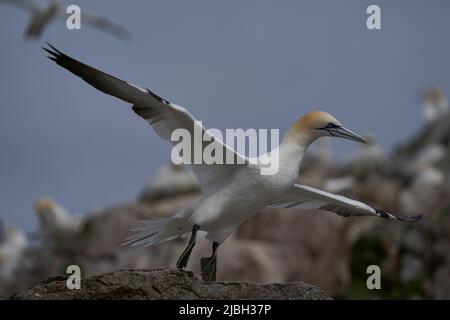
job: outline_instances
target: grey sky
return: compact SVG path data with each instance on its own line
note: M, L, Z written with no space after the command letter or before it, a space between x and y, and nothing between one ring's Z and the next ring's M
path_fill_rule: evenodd
M0 216L29 230L37 223L32 210L33 200L42 195L50 195L73 212L83 212L133 199L157 166L169 161L171 147L156 136L151 129L122 102L98 92L76 77L47 60L40 47L46 40L76 58L122 78L151 89L169 100L185 106L209 128L278 128L283 132L303 113L316 109L328 110L355 132L374 132L381 144L389 148L420 128L420 89L435 83L446 91L450 90L450 45L447 40L450 27L450 2L445 0L421 1L316 1L277 1L245 0L223 1L197 0L123 1L77 0L81 8L99 13L127 26L133 33L132 40L124 42L87 27L79 31L68 31L61 20L49 27L40 41L23 41L22 34L28 22L27 13L0 4L0 83ZM369 4L380 4L382 11L382 30L367 31L365 10ZM353 151L359 146L347 141L332 141L333 147L342 154Z

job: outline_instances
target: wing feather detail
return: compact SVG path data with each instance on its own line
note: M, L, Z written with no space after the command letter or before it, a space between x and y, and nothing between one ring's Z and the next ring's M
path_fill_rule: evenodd
M333 212L345 217L354 216L373 216L411 222L420 220L423 215L411 216L404 216L392 214L368 205L362 202L307 186L298 184L295 184L282 198L272 204L270 207L292 208L311 209L318 209Z

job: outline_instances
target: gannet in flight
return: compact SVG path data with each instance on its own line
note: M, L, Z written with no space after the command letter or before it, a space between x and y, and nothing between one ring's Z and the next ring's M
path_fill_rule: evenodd
M66 20L68 16L60 1L61 0L53 0L44 7L36 0L0 0L0 3L10 4L30 12L31 15L31 19L24 35L28 38L37 38L41 36L45 28L56 19L61 19ZM81 12L81 28L85 24L103 31L122 39L125 39L129 37L129 31L123 27L107 19L88 12L82 9Z
M146 220L142 228L137 229L138 233L127 239L126 244L149 246L191 233L189 243L177 262L178 269L186 267L191 252L195 244L197 232L201 230L207 233L206 238L212 242L212 255L208 258L202 258L202 278L207 281L215 281L217 249L237 227L247 219L268 207L319 209L330 211L343 216L375 216L403 221L418 221L421 216L398 216L375 208L361 202L303 185L296 184L302 159L307 147L318 138L326 136L337 137L363 142L363 138L343 127L341 123L329 113L318 111L307 114L294 123L285 135L278 147L279 161L279 171L272 175L262 175L259 165L233 150L218 139L212 139L210 143L218 144L225 153L240 159L233 164L189 164L198 179L203 196L195 203L169 218ZM194 127L197 131L199 124L187 110L162 98L150 91L114 77L80 62L49 45L51 48L42 48L49 53L49 58L101 91L132 104L132 110L149 123L160 137L174 144L171 140L171 133L176 129L183 128L189 131L194 140ZM209 132L202 127L202 131L206 136Z

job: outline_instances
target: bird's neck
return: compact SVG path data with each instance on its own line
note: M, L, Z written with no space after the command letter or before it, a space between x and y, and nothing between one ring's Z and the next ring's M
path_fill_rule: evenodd
M281 145L285 145L291 148L296 148L304 153L311 143L313 143L319 136L308 133L306 130L295 130L291 129L287 131L283 138L281 142Z
M306 137L301 137L290 135L289 132L283 138L279 147L279 157L281 166L282 164L294 167L298 171L305 152L308 147L312 141Z
M274 166L280 169L276 171L280 174L288 176L297 176L299 172L302 159L307 147L316 139L311 139L310 137L299 135L293 135L292 133L288 132L283 138L279 146L275 148L270 152L258 158L261 163L271 163L270 167Z
M310 144L316 140L319 136L319 135L311 133L310 130L300 127L292 126L286 133L282 139L282 143L286 143L288 144L290 143L297 144L305 150L307 149Z

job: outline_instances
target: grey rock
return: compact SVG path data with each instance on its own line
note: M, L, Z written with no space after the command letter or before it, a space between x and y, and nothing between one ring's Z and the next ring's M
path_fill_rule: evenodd
M135 300L152 299L277 299L300 300L326 300L331 299L319 288L305 283L299 282L280 284L261 284L249 282L203 282L191 272L171 269L156 269L152 270L123 270L92 277L82 280L80 290L68 290L66 284L66 277L52 277L30 289L14 295L12 299L23 300L76 300L93 299L97 300L110 299L131 299Z

